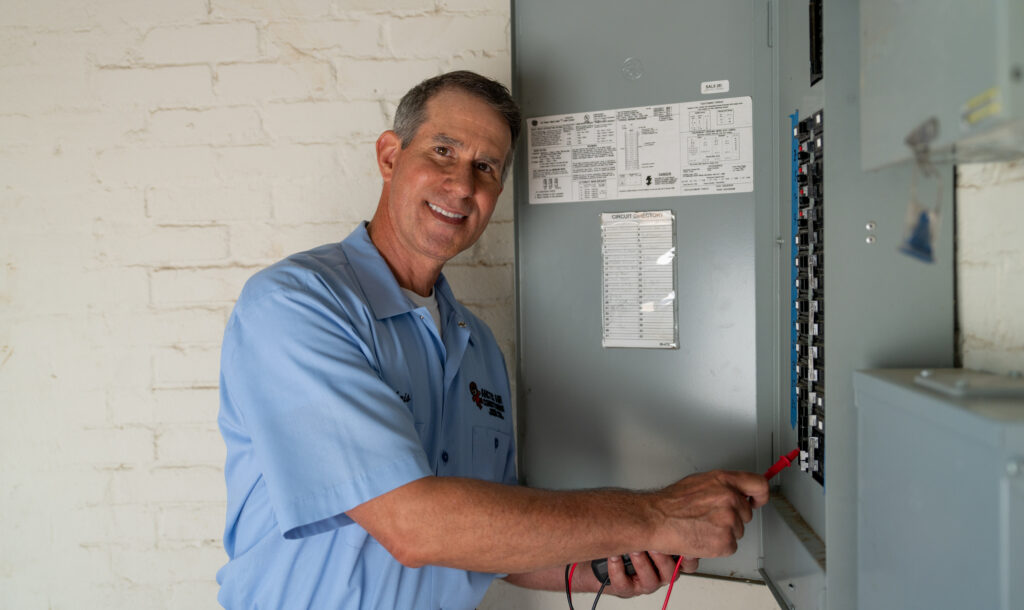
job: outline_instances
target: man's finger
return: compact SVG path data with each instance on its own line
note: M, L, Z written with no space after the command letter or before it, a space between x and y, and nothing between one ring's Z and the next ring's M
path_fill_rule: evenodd
M661 585L669 583L675 570L676 562L676 558L666 554L651 551L647 552L659 573Z
M738 513L744 524L745 523L749 523L753 517L753 506L751 500L747 497L744 496L739 498L735 505Z
M766 504L769 498L769 488L768 483L761 474L741 471L727 471L723 473L729 484L735 488L743 495L750 498L754 508L758 508Z
M608 570L608 576L611 585L616 591L623 592L633 592L633 587L632 580L626 575L624 563L620 556L616 555L608 558L607 564Z
M648 593L657 590L661 584L660 576L651 560L646 552L635 552L630 554L630 559L636 574L633 581L638 584L643 593Z
M738 544L739 540L743 537L745 531L745 527L743 521L737 516L734 523L733 528L733 532L736 543Z

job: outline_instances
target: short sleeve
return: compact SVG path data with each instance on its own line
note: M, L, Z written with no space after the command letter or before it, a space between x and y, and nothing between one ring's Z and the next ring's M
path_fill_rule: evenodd
M359 339L350 315L326 290L323 295L307 287L287 287L248 296L245 290L230 319L223 342L221 372L223 408L231 411L247 433L281 531L286 538L300 538L352 523L345 511L414 480L432 474L415 429L412 415L375 369L372 347Z

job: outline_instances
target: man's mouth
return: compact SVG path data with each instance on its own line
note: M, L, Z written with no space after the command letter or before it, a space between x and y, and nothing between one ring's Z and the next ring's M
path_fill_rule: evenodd
M428 201L427 204L432 211L446 218L450 219L454 221L460 221L467 217L465 216L454 212L450 212Z

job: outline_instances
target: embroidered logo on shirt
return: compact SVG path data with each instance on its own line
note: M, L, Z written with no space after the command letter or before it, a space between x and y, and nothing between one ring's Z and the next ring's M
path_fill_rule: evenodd
M476 382L470 382L469 387L473 402L477 405L478 409L482 410L486 408L489 414L500 419L504 419L504 414L505 410L501 396L490 391L479 387Z
M408 403L411 401L411 397L408 393L404 393L397 391L396 392L396 393L404 403Z

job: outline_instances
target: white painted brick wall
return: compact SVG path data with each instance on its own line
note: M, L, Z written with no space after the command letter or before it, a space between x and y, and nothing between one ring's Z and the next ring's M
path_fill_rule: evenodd
M958 170L958 303L961 332L960 343L965 367L991 371L997 373L1024 372L1024 162L961 166Z
M0 430L0 608L215 608L215 572L226 560L220 541L224 518L223 445L216 427L218 359L223 325L244 281L256 270L292 252L342 238L374 209L380 188L372 142L389 124L398 96L414 82L453 67L478 66L482 57L508 83L507 3L448 9L432 0L367 1L363 0L179 0L175 2L8 0L0 13L0 398L4 423ZM454 288L482 307L507 351L512 349L511 211L475 251L461 257L453 273ZM419 28L442 28L446 40L438 42Z
M215 573L225 558L220 542L224 519L223 446L216 431L218 352L223 325L243 282L256 270L296 250L339 239L372 213L380 189L372 143L391 118L399 95L414 82L449 69L470 68L510 81L508 0L178 0L171 2L40 0L5 0L0 16L0 327L0 608L215 608ZM961 295L967 364L1021 369L1022 324L1018 319L1024 275L1019 228L1022 216L1019 168L961 176L963 186L977 201L963 205ZM514 362L512 204L507 191L482 242L453 262L449 275L456 292L493 327L510 363ZM718 583L703 583L685 597L703 607L752 607L746 592ZM558 595L532 595L497 587L484 607L559 607Z
M288 55L304 54L318 56L356 57L377 62L383 65L393 62L394 58L386 56L382 44L382 23L386 21L387 16L357 14L346 18L316 22L303 22L299 24L290 22L280 23L271 23L263 30L265 43L269 53Z
M89 89L78 94L86 93L86 98L77 104L95 104L101 107L126 107L153 110L163 107L187 107L197 105L208 105L214 102L212 74L209 66L191 66L145 67L100 67L89 73ZM67 92L70 99L76 92Z
M212 62L223 63L260 60L258 27L252 23L224 23L177 27L159 27L148 31L144 36L138 50L140 63L158 65L207 64Z

